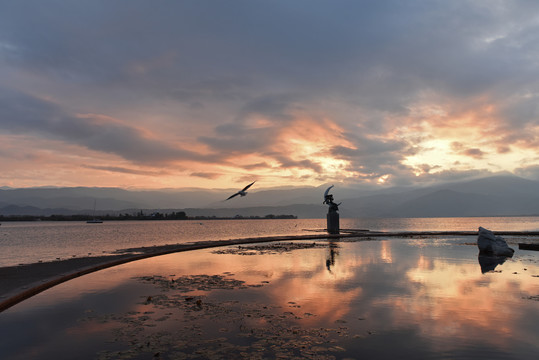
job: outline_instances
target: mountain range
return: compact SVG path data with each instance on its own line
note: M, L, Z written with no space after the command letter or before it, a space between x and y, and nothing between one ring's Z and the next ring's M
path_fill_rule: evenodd
M210 190L200 189L129 190L117 188L83 187L55 188L0 188L0 215L54 215L92 214L97 203L96 215L105 214L135 213L141 210L151 212L185 211L188 216L207 216L228 217L235 216L295 215L301 218L324 218L328 207L322 204L324 192L328 185L317 187L299 187L260 189L253 186L246 197L238 197L222 201L239 189ZM391 188L380 190L346 187L338 185L331 191L337 203L342 202L339 207L341 218L416 217L512 216L539 215L539 182L510 175L500 175L469 181L463 181L419 188Z

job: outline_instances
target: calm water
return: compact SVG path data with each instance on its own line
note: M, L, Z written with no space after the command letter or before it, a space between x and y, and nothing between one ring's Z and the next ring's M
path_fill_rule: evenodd
M0 266L7 266L81 256L108 254L116 250L134 247L171 244L210 240L222 240L262 236L307 234L305 230L324 229L326 226L325 219L299 219L295 220L226 220L196 221L113 221L100 224L88 224L82 222L4 222L0 227ZM506 230L525 231L539 230L539 217L507 217L483 218L423 218L403 219L399 218L385 219L341 219L341 229L367 229L373 231L441 231L445 230L466 231L476 231L481 226L496 231Z
M536 359L539 349L539 258L538 252L517 250L514 257L497 266L493 272L482 273L476 247L454 238L430 239L398 239L355 242L347 241L331 243L317 240L317 247L299 249L278 253L273 245L268 249L241 249L229 246L224 253L216 253L216 249L166 255L103 270L57 286L17 305L0 314L0 353L8 359L147 359L154 358L169 359L200 358L290 358L294 356L311 359L339 358L362 359Z

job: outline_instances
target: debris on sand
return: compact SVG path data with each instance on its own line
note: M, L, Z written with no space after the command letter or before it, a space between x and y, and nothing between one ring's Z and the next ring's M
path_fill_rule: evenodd
M328 246L327 243L320 243L314 242L310 243L296 242L291 242L289 243L276 243L260 245L251 245L247 246L243 245L221 249L215 250L211 252L214 254L223 254L246 255L255 255L278 254L286 253L290 252L294 250L314 248L325 248Z
M338 322L340 326L331 328L309 327L299 323L317 314L302 313L300 304L290 301L288 305L293 305L294 312L288 307L236 300L217 300L214 296L191 294L199 290L231 290L245 289L251 286L240 280L221 275L189 275L171 279L161 276L146 276L135 279L158 288L160 293L141 296L143 300L137 310L121 314L113 314L98 317L91 313L81 321L97 322L114 328L112 341L114 350L101 351L98 355L99 360L147 358L159 354L169 359L214 358L254 359L275 358L335 359L337 354L345 352L345 348L336 345L337 338L346 337L354 339L358 336L350 333L343 321ZM151 297L151 302L145 301Z
M189 292L197 290L203 291L207 291L219 289L244 289L250 287L250 285L246 285L244 281L231 279L221 275L190 275L174 278L168 278L158 275L146 276L134 278L142 282L154 284L162 289L173 290L177 290L181 292Z

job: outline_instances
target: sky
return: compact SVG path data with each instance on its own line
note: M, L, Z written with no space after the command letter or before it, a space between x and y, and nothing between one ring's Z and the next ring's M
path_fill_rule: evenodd
M328 183L376 187L426 185L506 173L539 180L539 1L447 0L320 1L316 0L140 1L0 0L0 186L19 187L48 186L95 186L133 188L239 188L255 180L260 187L293 186L317 186Z

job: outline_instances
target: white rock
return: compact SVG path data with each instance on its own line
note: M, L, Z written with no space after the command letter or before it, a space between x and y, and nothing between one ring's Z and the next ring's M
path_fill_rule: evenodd
M487 254L497 256L505 256L512 257L514 250L508 246L505 240L501 237L495 236L493 232L484 228L479 227L479 232L477 242L478 247L480 251L480 254Z

